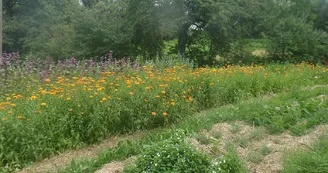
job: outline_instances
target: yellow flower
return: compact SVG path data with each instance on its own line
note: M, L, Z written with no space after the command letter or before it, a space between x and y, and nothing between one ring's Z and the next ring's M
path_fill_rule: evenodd
M41 103L41 106L46 106L46 103Z
M160 96L158 95L156 95L156 98L160 98Z
M211 81L210 86L214 86L214 83L212 82Z
M69 112L72 112L74 110L71 108L70 107Z
M134 92L129 92L129 95L132 95L130 96L134 95Z
M163 116L166 117L167 116L167 112L163 112Z
M175 104L175 101L172 101L171 104L173 106L175 106L176 102Z
M20 115L16 118L21 119L24 117Z
M45 78L45 82L51 82L51 81L48 77L46 80Z
M10 106L15 107L17 105L15 104L10 104Z
M8 118L2 118L2 121L4 121L8 120Z
M116 92L118 92L118 89L113 90Z
M108 99L105 97L101 99L103 100L101 101L106 101Z
M94 98L94 96L90 96L90 98Z
M148 100L146 99L144 99L144 102L148 102Z
M155 116L156 114L156 112L152 112L152 115Z
M162 95L163 94L167 93L165 91L161 91Z
M70 101L71 100L69 96L68 98L65 99L68 101Z

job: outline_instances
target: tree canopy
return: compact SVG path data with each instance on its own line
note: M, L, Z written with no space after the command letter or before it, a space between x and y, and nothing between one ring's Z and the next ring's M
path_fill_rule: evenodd
M3 0L3 50L10 52L14 51L26 55L45 57L50 56L57 59L75 56L85 58L104 55L109 51L113 51L116 57L142 57L146 59L153 59L159 57L164 57L169 54L177 57L193 59L200 64L212 64L218 56L233 60L243 59L249 55L247 48L248 40L264 40L268 55L272 60L287 61L291 59L308 60L328 59L327 51L328 45L327 41L328 23L328 0L322 0L191 0ZM167 42L175 43L168 52Z

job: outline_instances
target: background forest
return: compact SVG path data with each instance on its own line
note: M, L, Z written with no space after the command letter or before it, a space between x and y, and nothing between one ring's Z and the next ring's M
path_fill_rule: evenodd
M176 58L187 58L194 61L198 65L209 65L221 63L252 62L257 63L274 62L299 62L303 61L320 62L326 62L328 57L328 0L323 0L3 0L3 50L7 52L18 52L24 56L44 58L50 56L56 60L74 57L80 59L105 56L111 50L116 58L127 57L141 61L171 57Z

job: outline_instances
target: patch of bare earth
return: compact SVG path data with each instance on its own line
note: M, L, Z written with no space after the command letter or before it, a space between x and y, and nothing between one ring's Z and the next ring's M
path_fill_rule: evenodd
M94 173L119 173L123 172L124 167L132 164L136 161L136 157L134 156L135 157L131 157L123 161L116 161L109 163L105 165L99 170Z
M267 54L266 50L259 50L261 49L252 51L252 55L257 56L263 56L267 55Z
M69 151L43 160L30 166L18 171L15 172L18 173L41 173L50 171L53 172L70 164L72 160L89 159L91 159L97 157L102 151L106 149L115 147L117 145L119 141L126 140L130 140L143 137L146 134L142 133L137 133L139 134L127 135L121 136L111 137L104 141L99 144L94 145L89 147L76 150ZM119 164L117 164L118 168Z
M199 150L211 155L218 154L217 147L222 154L226 153L226 143L234 143L237 149L238 154L244 161L250 173L275 173L280 172L283 168L282 163L283 159L283 155L286 150L303 149L309 149L311 144L321 135L328 131L328 125L320 125L313 129L307 134L303 136L292 136L287 132L277 135L269 135L265 133L260 139L254 139L253 133L255 129L254 127L247 125L242 122L236 122L234 126L238 126L239 129L237 133L233 128L233 126L227 123L222 123L214 125L211 130L205 133L202 131L203 135L207 135L210 139L218 141L214 145L213 141L210 145L202 145L200 142L193 138L188 140L192 145L196 146ZM249 158L250 153L258 152L264 146L270 149L270 153L264 156L259 154L262 158L259 162L253 163ZM242 138L247 138L247 146L241 146L235 142ZM220 133L220 138L218 139L214 138L213 135Z

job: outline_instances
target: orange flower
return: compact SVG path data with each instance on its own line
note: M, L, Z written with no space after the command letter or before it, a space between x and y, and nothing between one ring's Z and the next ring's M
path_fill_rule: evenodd
M129 92L129 93L131 96L134 95L134 92Z
M155 116L156 114L156 112L152 112L152 115Z
M71 100L69 96L68 98L65 99L68 101L70 101Z
M163 116L166 117L167 116L167 112L163 112Z

